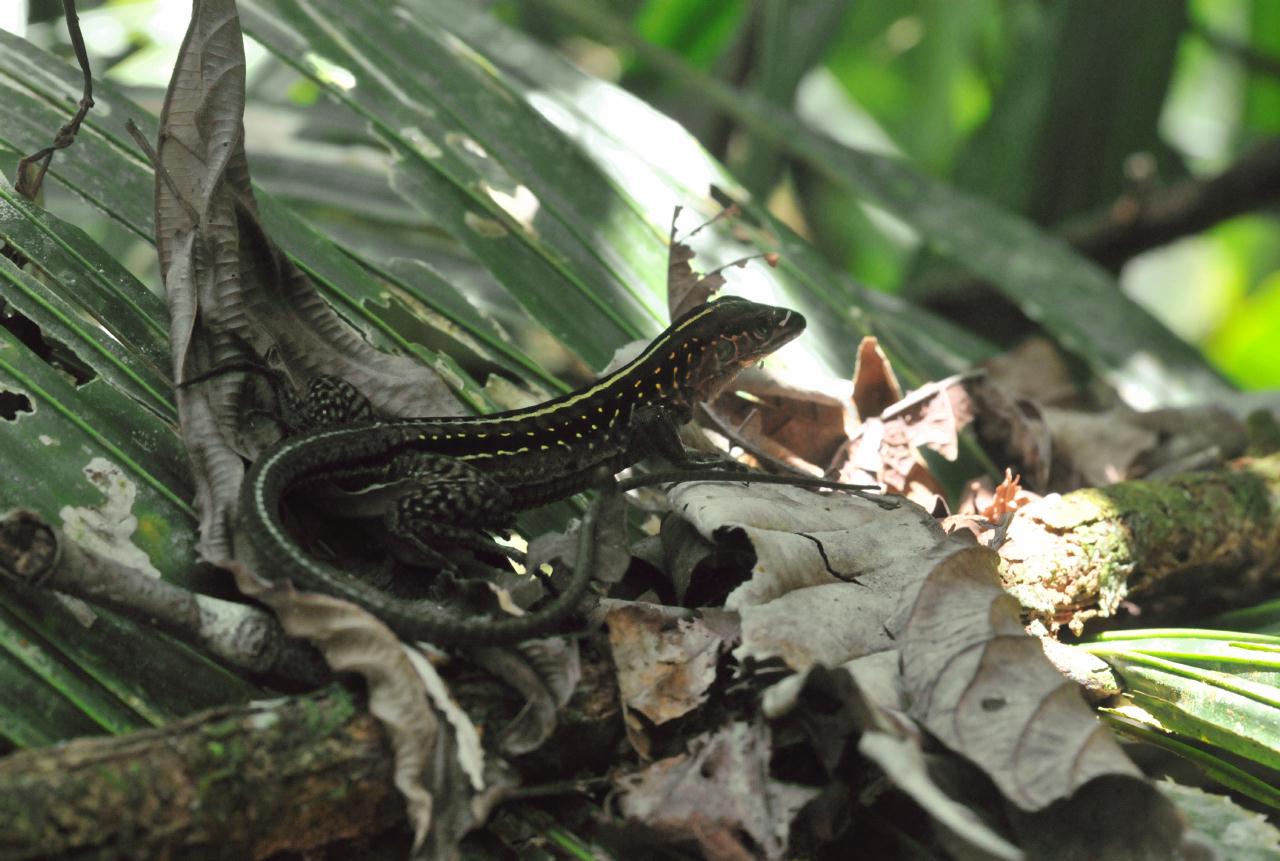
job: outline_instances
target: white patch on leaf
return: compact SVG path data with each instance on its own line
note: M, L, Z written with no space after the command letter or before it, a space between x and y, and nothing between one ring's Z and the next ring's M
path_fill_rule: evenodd
M104 494L106 500L100 505L94 508L65 506L59 512L65 536L90 550L126 566L158 578L162 576L145 552L132 543L131 537L137 530L138 520L132 511L138 488L117 465L101 457L95 457L83 468L88 480Z

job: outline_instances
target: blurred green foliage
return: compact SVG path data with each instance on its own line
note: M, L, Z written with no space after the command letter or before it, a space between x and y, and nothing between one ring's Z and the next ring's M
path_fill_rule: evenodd
M1280 5L1270 0L1053 0L1037 3L986 0L616 0L600 8L626 19L641 37L713 76L763 95L847 144L901 154L932 174L1052 229L1102 215L1124 194L1222 170L1250 147L1280 132ZM804 166L778 156L671 78L622 46L604 45L527 0L500 0L494 11L680 120L835 264L869 285L923 302L1007 343L1025 334L1031 325L1012 307L929 255L911 229L856 199ZM1120 273L1124 288L1242 387L1257 388L1280 385L1280 274L1280 230L1273 210L1243 215L1130 261ZM80 5L87 38L107 75L134 85L163 86L183 15L154 0L107 0ZM67 53L57 2L30 0L30 38ZM294 84L297 99L315 98Z
M864 3L823 0L826 15L838 9L834 28L788 27L794 36L785 53L792 92L764 91L831 135L858 147L900 153L934 174L1052 228L1103 213L1123 194L1195 175L1212 175L1253 145L1280 131L1280 5L1268 0L1129 0L1055 0L1043 3L930 0ZM1241 386L1256 388L1280 385L1280 316L1275 307L1280 230L1273 211L1241 216L1138 258L1120 272L1125 288ZM879 289L898 291L950 310L967 303L970 320L1007 314L987 293L942 296L959 280L922 256L914 235L795 163L759 181L752 141L625 49L616 49L620 83L679 119L758 193L768 196L834 262ZM759 88L759 69L779 56L770 46L779 23L813 15L816 4L799 0L760 0L754 4L717 0L651 0L620 5L644 38L735 85ZM530 4L513 1L499 5L527 26L551 27ZM566 51L585 59L584 35L566 30L557 34ZM1012 320L1006 330L1010 339L1025 331L1025 321Z

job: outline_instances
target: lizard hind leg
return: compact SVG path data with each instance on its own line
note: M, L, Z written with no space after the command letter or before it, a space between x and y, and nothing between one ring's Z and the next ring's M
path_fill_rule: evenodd
M486 534L485 530L506 531L513 523L511 499L506 489L482 472L458 459L426 453L412 453L397 457L390 471L410 481L412 485L397 497L387 509L384 519L388 532L414 550L424 565L452 571L455 566L442 551L446 548L460 548L483 554L510 556L509 552Z
M288 424L306 430L369 423L376 417L369 399L345 379L333 376L322 375L311 378L300 398L287 386L281 393L282 405Z

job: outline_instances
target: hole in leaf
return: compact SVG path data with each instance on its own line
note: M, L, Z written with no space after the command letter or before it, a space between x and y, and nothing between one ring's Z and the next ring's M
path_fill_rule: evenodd
M0 305L0 324L11 333L37 356L50 365L68 375L76 386L80 386L94 379L96 372L82 361L62 343L46 338L38 325L28 317Z
M16 392L0 390L0 419L8 421L14 421L19 413L29 413L34 412L32 403L26 395Z

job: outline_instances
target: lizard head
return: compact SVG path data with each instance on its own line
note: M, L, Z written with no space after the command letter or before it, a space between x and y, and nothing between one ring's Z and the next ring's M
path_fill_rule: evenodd
M725 388L742 370L756 363L802 333L807 323L801 314L787 309L757 303L737 297L723 297L689 312L673 324L669 331L675 354L682 359L687 370L681 389L690 404L712 398Z

